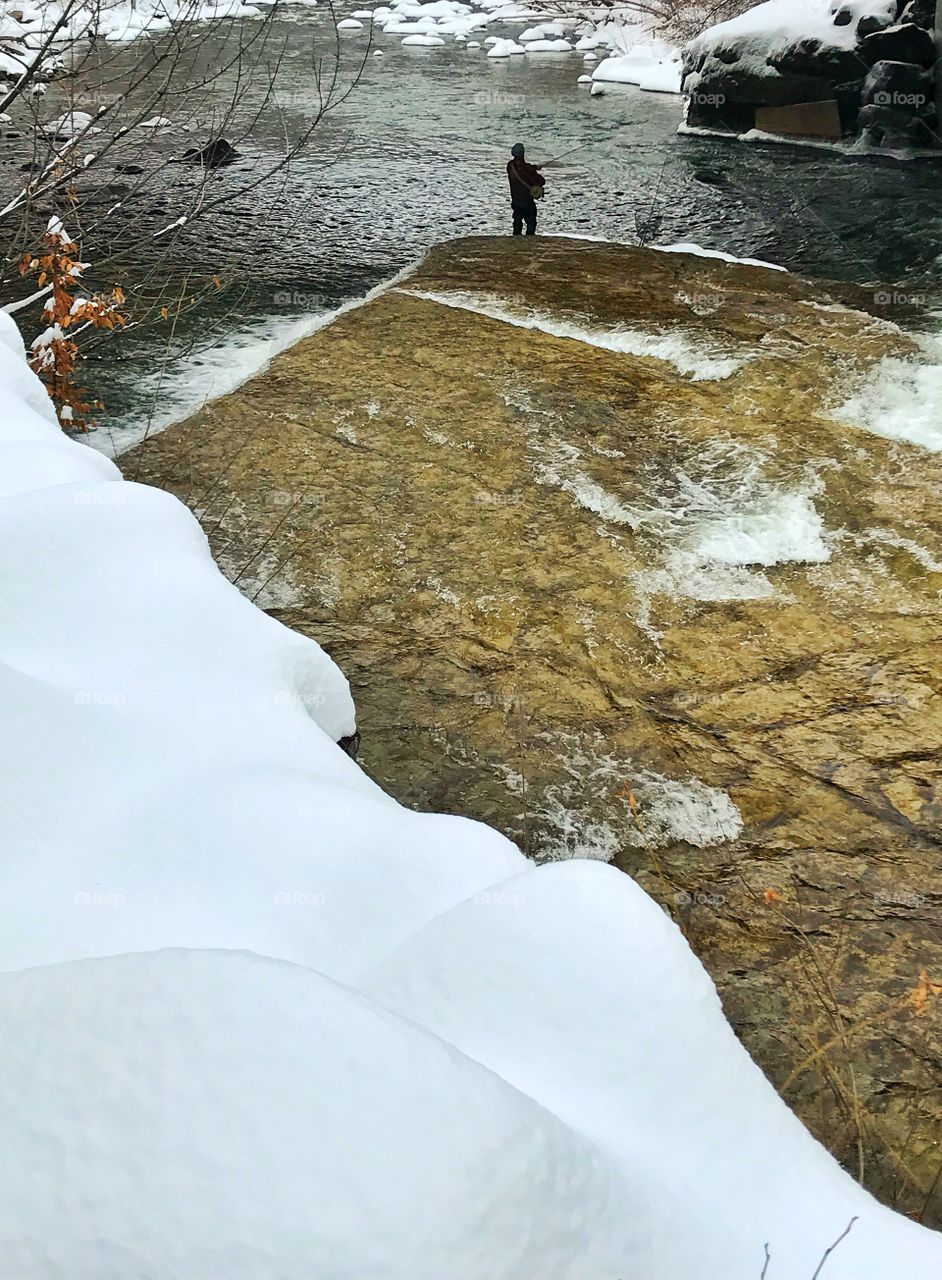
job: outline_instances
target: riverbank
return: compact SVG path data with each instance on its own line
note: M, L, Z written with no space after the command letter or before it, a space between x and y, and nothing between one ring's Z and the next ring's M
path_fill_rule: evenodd
M938 867L939 675L931 655L942 634L941 455L897 434L906 426L877 414L865 388L919 353L915 343L883 318L875 295L736 263L585 241L468 238L439 246L409 277L277 358L264 374L123 458L124 473L176 491L199 516L221 566L244 594L325 647L352 681L365 768L404 805L480 818L500 828L536 860L592 856L626 869L678 919L718 986L741 1039L821 1139L887 1201L936 1222L942 1038L937 1002L919 1002L921 975L937 974L942 959L935 927L942 898Z

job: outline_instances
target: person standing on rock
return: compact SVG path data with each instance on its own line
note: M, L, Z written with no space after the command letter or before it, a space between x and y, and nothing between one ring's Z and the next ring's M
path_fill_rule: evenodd
M525 221L527 235L536 234L537 212L536 200L542 198L545 180L537 167L526 162L524 144L518 143L511 148L511 159L506 167L510 184L513 216L513 235L521 235Z

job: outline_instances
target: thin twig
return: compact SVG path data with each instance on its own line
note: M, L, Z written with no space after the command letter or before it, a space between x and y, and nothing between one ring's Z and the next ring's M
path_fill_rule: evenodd
M850 1220L847 1226L841 1234L825 1251L811 1279L812 1280L817 1280L828 1258L837 1247L850 1233L858 1218L855 1214Z

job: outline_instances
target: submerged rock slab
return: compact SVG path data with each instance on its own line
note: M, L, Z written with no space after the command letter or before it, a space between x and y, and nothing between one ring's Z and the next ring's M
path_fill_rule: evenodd
M942 849L940 784L942 587L941 455L833 416L882 360L916 356L915 343L868 308L875 300L756 267L584 241L472 239L440 245L406 281L280 356L262 376L139 448L125 460L125 474L173 489L198 513L221 564L241 590L325 646L354 686L365 768L403 803L479 817L508 833L535 859L599 856L628 871L677 917L720 988L730 1017L747 1046L818 1136L884 1199L932 1223L942 1220L939 1137L942 1120Z

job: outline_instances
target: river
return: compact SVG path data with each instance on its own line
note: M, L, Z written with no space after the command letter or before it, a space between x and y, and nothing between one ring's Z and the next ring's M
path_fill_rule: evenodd
M403 48L398 37L377 33L358 86L315 132L313 147L277 182L248 194L178 235L157 273L170 294L193 278L222 274L226 288L176 326L172 341L165 326L103 343L89 361L88 380L109 406L101 425L120 448L131 419L152 414L156 426L233 384L266 355L266 344L282 345L309 326L311 316L331 310L399 271L443 237L510 230L504 161L510 143L521 139L533 159L564 158L551 168L540 230L636 241L637 218L659 218L659 243L684 241L768 260L811 276L885 287L941 305L942 165L932 162L902 163L795 146L741 145L713 138L677 136L681 99L623 87L597 97L575 81L587 68L578 53L487 59L484 47ZM251 144L240 144L240 159L221 179L235 188L276 153L284 131L300 131L316 106L310 49L330 49L336 18L323 9L287 7L273 21L270 45L284 50L275 111L266 112ZM173 185L184 191L196 181L191 166L167 167L164 188L144 213L158 221L175 211ZM370 39L368 26L340 40L343 73L352 75ZM222 22L200 49L201 59L222 61L233 26ZM169 131L153 147L178 151L207 136L198 127L188 134ZM239 109L246 115L258 105L268 81L256 74ZM145 238L125 282L134 296L135 272L152 262L154 251ZM494 23L490 33L510 36L521 28ZM137 53L132 45L121 54L130 66Z

